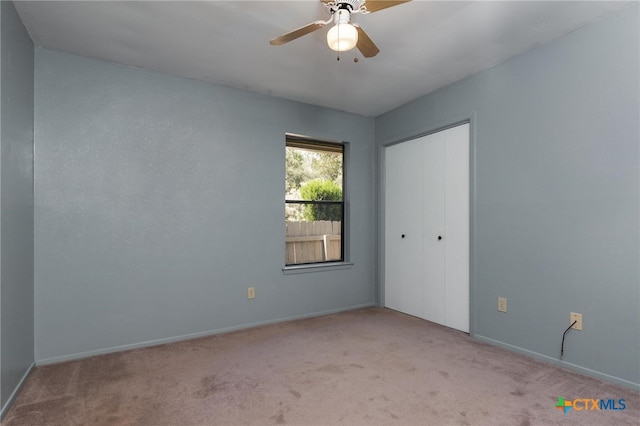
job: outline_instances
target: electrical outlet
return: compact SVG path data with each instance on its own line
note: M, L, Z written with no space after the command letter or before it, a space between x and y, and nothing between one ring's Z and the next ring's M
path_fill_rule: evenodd
M570 312L570 324L573 324L575 320L576 322L572 327L573 329L578 330L583 330L582 315L583 314Z
M501 312L506 313L507 311L507 299L505 298L499 297L498 300L498 311Z
M247 293L248 300L249 299L254 299L255 297L255 288L253 287L249 287Z

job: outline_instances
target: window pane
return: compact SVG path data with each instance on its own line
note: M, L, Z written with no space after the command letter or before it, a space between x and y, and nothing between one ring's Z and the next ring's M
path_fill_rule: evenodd
M342 251L342 220L293 221L286 220L285 261L286 265L312 263L343 260ZM310 207L319 208L331 207L332 213L342 218L342 204L327 205L287 203L286 208L299 208L303 210Z
M343 168L344 146L339 144L310 142L300 139L291 140L287 138L286 155L285 204L286 236L285 261L287 265L307 263L313 263L344 260L342 234L344 215L343 184Z
M343 153L328 152L317 149L305 149L287 146L286 151L286 200L342 200L343 178Z

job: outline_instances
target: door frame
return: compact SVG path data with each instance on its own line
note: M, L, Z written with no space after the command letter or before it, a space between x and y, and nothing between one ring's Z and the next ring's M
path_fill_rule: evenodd
M476 111L445 121L435 122L382 141L378 143L377 153L378 174L378 191L377 228L378 232L377 251L378 265L376 273L377 293L376 304L380 307L385 307L385 230L386 160L385 155L387 147L432 134L468 123L469 127L469 268L469 334L475 337L477 320L477 311L475 304L476 275L475 270L476 261L475 257L476 225L475 221L476 203Z

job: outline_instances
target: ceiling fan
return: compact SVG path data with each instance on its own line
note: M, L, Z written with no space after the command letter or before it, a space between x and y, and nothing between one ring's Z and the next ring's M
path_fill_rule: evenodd
M332 50L342 52L357 47L364 57L373 57L379 53L379 49L359 25L351 22L351 15L360 13L367 14L411 1L412 0L320 0L332 16L327 20L318 20L295 30L270 40L270 44L275 46L284 44L324 27L332 22L336 24L327 32L327 43Z

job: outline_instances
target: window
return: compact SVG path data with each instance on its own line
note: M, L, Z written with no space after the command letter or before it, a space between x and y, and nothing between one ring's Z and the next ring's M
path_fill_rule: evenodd
M285 265L313 264L344 261L344 218L345 214L344 191L344 145L339 143L321 142L287 134L286 143L285 212L286 231L285 238Z

